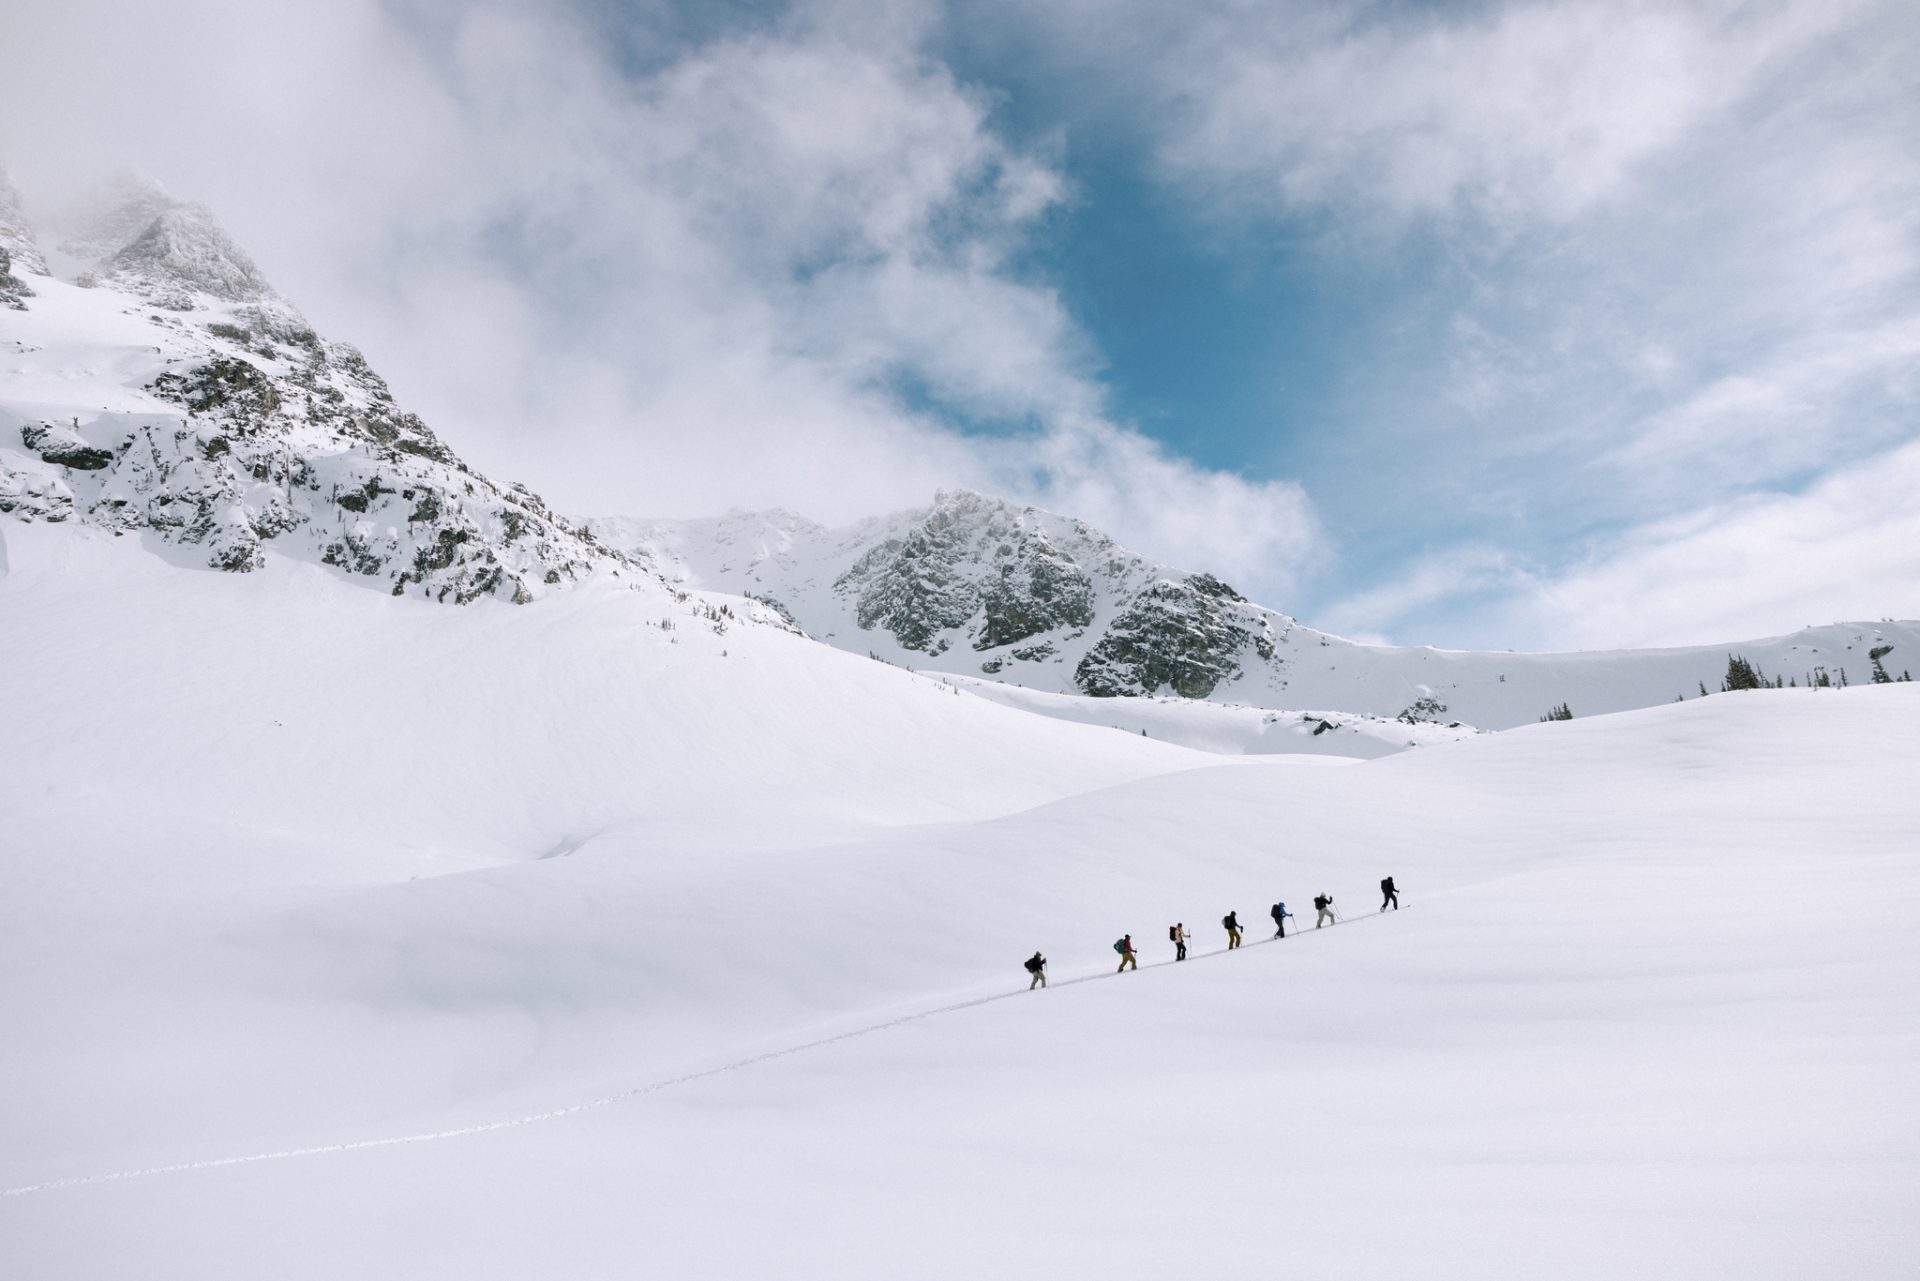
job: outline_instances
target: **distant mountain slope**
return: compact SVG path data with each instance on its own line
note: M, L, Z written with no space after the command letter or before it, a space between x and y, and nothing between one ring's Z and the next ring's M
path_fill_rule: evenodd
M1557 654L1480 653L1362 645L1303 626L1286 614L1255 604L1212 575L1179 571L1132 552L1081 521L965 491L941 492L931 506L831 530L790 512L742 513L695 521L595 520L589 525L603 541L651 564L671 582L764 597L819 640L911 667L987 679L1049 693L1106 696L1174 695L1267 709L1318 709L1498 729L1531 723L1564 704L1577 716L1649 706L1718 689L1734 653L1782 680L1862 683L1873 679L1872 650L1891 645L1881 662L1895 676L1920 665L1920 626L1911 623L1835 624L1777 638L1675 649ZM1067 715L1062 705L1035 705L1031 710Z
M316 561L391 593L462 603L487 595L520 603L598 570L639 575L520 485L499 485L468 467L418 417L403 410L356 349L318 336L204 208L174 201L153 185L123 185L113 206L96 212L53 255L77 264L70 280L52 277L13 192L0 181L0 512L24 520L82 523L149 537L172 552L229 572L257 569L269 547L296 559Z

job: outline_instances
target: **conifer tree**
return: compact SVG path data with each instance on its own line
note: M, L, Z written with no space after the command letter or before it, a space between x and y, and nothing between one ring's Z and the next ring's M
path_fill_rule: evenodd
M1890 644L1884 644L1870 649L1869 653L1872 669L1871 682L1877 684L1893 683L1893 679L1887 672L1883 665L1882 660L1895 647Z

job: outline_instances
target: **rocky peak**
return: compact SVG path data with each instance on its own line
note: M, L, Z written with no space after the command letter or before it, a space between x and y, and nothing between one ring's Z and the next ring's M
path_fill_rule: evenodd
M136 191L134 199L166 202L130 242L112 250L104 277L72 284L49 280L40 293L62 292L60 329L39 326L35 302L6 326L13 366L0 372L0 436L0 512L24 520L76 521L196 550L210 567L243 572L264 566L269 546L294 559L319 562L397 595L460 603L487 596L521 603L599 571L653 581L589 535L574 528L521 485L501 485L472 471L415 415L403 410L357 349L323 339L268 286L251 260L203 208ZM74 348L70 330L89 311L98 315L101 333L124 335L127 317L144 317L143 332L113 349ZM18 372L40 386L71 385L68 403L51 406L42 395L7 404L7 375Z
M1293 626L1291 620L1252 604L1210 574L1184 574L1129 551L1083 521L969 490L938 492L929 506L831 531L783 513L734 513L718 521L596 524L613 545L648 554L664 548L685 578L775 601L808 632L844 648L912 666L987 676L1033 687L1102 695L1171 692L1200 698L1255 666L1278 671L1277 638ZM776 553L768 550L774 528L781 530Z
M107 278L130 291L172 310L191 310L196 293L226 302L252 302L273 296L273 291L248 255L234 242L203 205L174 204L166 208L107 262Z
M81 263L98 266L134 241L163 214L181 204L158 181L130 174L121 174L65 213L60 220L61 232L55 244L58 250Z

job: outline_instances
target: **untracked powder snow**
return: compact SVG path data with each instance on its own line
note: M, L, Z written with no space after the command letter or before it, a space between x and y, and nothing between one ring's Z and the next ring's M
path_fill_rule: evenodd
M8 524L0 603L0 801L7 841L0 909L1 1254L19 1277L1036 1276L1264 1268L1347 1277L1901 1277L1919 1255L1920 1005L1914 935L1920 700L1911 685L1743 693L1442 743L1377 761L1223 756L998 705L773 627L717 627L688 601L593 585L525 606L387 600L315 567L276 561L246 577L173 566L129 539L71 527ZM1179 920L1196 936L1191 960L1174 964L1164 932ZM1053 985L1030 994L1020 961L1042 949ZM1298 916L1284 941L1259 928L1278 898ZM1142 948L1139 973L1111 974L1121 933ZM1237 909L1250 944L1229 956L1219 919ZM1310 899L1326 891L1345 919L1315 931ZM1389 873L1403 908L1375 915Z

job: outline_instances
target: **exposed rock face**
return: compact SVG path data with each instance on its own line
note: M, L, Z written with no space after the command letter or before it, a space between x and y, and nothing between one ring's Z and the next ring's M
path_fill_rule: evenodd
M12 252L4 246L0 246L0 306L16 310L26 310L25 300L33 296L33 290L14 274Z
M1208 698L1220 683L1239 675L1242 657L1250 651L1264 661L1275 658L1271 625L1234 590L1210 575L1197 573L1180 582L1158 581L1134 598L1077 666L1075 676L1081 691L1094 696L1123 696L1166 689L1187 698Z
M1039 512L1020 509L970 492L942 493L924 520L871 548L835 584L836 591L854 600L859 627L886 629L902 647L937 655L950 647L954 638L942 634L959 628L972 633L971 647L984 652L1063 627L1089 625L1093 616L1093 583L1085 571L1049 539Z
M502 486L472 471L416 416L401 409L357 349L318 337L206 211L142 190L138 199L161 204L159 213L105 257L89 292L50 280L40 291L63 290L62 307L98 310L103 332L144 318L148 345L110 348L116 382L60 417L48 415L41 397L0 408L0 512L31 520L80 520L120 532L143 532L201 552L207 565L239 573L260 567L269 544L297 558L318 561L391 592L462 604L484 596L522 602L600 569L635 573L627 562L557 516L523 486ZM32 303L8 349L53 383L95 368L62 368L57 352L32 342ZM96 226L126 225L119 215L99 219Z

